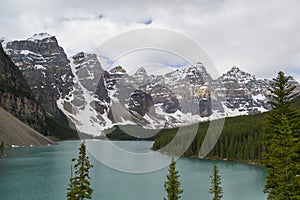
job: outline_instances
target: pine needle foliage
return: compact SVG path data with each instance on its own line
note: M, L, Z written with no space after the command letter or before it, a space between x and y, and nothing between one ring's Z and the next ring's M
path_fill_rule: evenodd
M182 192L183 194L183 189L181 189L181 184L179 180L180 174L179 176L179 172L176 169L176 163L174 160L174 158L172 158L172 160L169 166L169 173L167 176L167 180L164 184L165 191L167 192L167 198L164 198L164 200L179 200L181 197Z
M276 78L273 79L270 91L270 103L274 109L269 114L264 125L264 131L263 144L265 148L263 155L263 164L267 169L267 177L264 192L268 194L268 200L293 200L300 199L300 131L300 125L299 121L300 117L299 111L293 106L295 99L299 94L295 92L295 87L290 84L291 77L285 76L283 72L279 72Z
M67 197L68 200L76 200L91 199L92 197L93 190L90 185L90 180L89 171L93 166L91 164L87 155L86 147L85 142L82 142L79 148L79 153L78 158L71 159L74 163L75 161L74 170L74 174L71 175L75 177L71 177L69 185L67 189L68 190Z
M210 175L211 181L211 186L208 193L213 194L213 196L212 200L220 200L223 196L223 191L221 185L220 187L221 183L221 176L219 175L219 171L216 165L215 164L212 172L212 175Z

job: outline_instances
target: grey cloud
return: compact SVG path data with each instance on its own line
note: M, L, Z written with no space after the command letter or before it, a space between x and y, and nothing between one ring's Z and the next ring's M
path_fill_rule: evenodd
M165 28L177 31L194 39L205 48L221 74L235 65L262 78L275 76L278 70L283 70L287 73L295 76L300 80L299 68L300 64L300 11L300 2L295 0L253 1L221 0L181 1L177 0L167 1L122 1L118 0L106 1L78 1L67 1L53 0L49 1L31 0L18 1L12 0L1 2L0 13L0 37L4 36L14 39L24 39L38 32L47 32L56 35L61 45L71 54L81 50L91 51L104 41L117 34L137 28L152 27Z

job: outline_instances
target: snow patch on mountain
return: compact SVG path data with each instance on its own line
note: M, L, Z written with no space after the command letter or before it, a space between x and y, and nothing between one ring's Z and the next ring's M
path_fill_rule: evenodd
M108 128L112 128L114 123L109 119L107 111L101 114L101 121L99 118L99 113L95 109L95 102L100 102L96 95L94 91L89 91L84 84L85 78L81 77L81 73L82 68L88 67L92 68L96 66L90 65L90 60L85 60L85 62L78 64L74 59L75 55L74 57L70 58L71 64L71 69L73 74L75 78L73 91L72 92L72 96L68 98L60 98L57 102L58 106L63 112L75 125L78 131L82 133L89 134L96 136L101 135L102 131ZM93 73L89 72L88 75L88 79L94 79ZM86 58L87 54L76 55L82 58ZM108 107L111 105L104 105Z
M137 125L150 129L171 128L227 117L265 112L271 109L267 102L269 93L270 81L265 79L258 79L254 76L235 67L234 67L214 81L201 62L180 68L169 68L165 73L155 74L156 65L142 66L135 71L126 71L126 66L116 66L104 72L99 59L106 63L111 63L110 59L94 54L81 52L68 58L54 36L44 33L39 33L26 40L16 41L8 41L1 37L1 42L4 46L6 52L23 72L33 92L50 114L56 114L55 103L68 117L76 126L80 132L93 135L99 135L116 125ZM300 89L299 83L294 83Z
M43 40L45 40L46 39L50 41L54 41L49 38L55 37L47 33L38 33L40 34L35 34L31 37L26 40L32 41Z
M54 117L60 117L61 113L57 107L56 102L59 98L67 96L72 89L73 77L69 64L69 61L62 47L60 47L55 37L45 33L37 34L26 40L2 41L5 51L14 63L22 72L36 99L38 99L45 110ZM60 78L64 76L64 79Z

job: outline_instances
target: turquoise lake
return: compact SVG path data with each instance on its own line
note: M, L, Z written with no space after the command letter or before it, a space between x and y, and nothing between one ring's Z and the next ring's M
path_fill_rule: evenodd
M66 199L66 188L69 182L71 163L72 158L77 157L80 141L67 141L55 146L15 148L6 149L7 157L0 159L0 199L7 200L61 200ZM265 169L259 167L243 164L231 162L202 160L194 158L180 158L177 162L176 166L179 171L181 184L184 191L182 195L182 200L208 200L213 199L208 192L210 185L210 175L214 164L217 164L222 178L222 186L224 193L223 200L263 200L267 197L262 193L266 175ZM141 174L136 174L121 172L106 166L90 155L90 160L94 167L90 171L92 186L94 190L93 199L98 200L162 200L166 195L163 186L168 171L167 167L161 169L157 171ZM123 141L119 143L122 148L131 149L136 152L148 150L152 147L152 142L136 141ZM121 163L126 161L127 157L121 157Z

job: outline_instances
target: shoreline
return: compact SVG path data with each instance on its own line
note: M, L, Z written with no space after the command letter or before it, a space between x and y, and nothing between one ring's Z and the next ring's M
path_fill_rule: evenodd
M252 161L238 160L223 158L225 159L217 158L209 158L211 157L204 158L200 158L196 156L184 156L182 157L191 158L203 160L216 161L218 161L231 162L245 164L254 166L262 168L264 168L260 162L258 161Z
M7 156L7 154L3 153L5 154L0 155L0 158L3 158Z
M254 166L262 168L264 168L260 162L258 161L260 160L251 161L230 159L224 158L211 158L213 157L199 158L198 156L194 155L192 156L180 156L180 158L186 158L203 160L216 161L222 161L229 162L240 163ZM34 146L33 145L27 146L17 146L5 147L11 149L17 148L28 147L35 147L48 146L52 146L59 145L58 142L62 142L77 141L82 140L78 139L80 140L66 140L56 141L55 144L40 145ZM149 140L108 140L111 141L119 141L121 142L126 141L133 142L131 141L137 142L142 141L146 141L150 142ZM164 154L168 154L168 152L164 152L156 151L151 148L149 150L157 152ZM8 154L4 154L4 156L0 156L0 158L6 157L7 155ZM101 139L95 139L98 140L103 140ZM153 142L155 141L151 140L151 142Z

